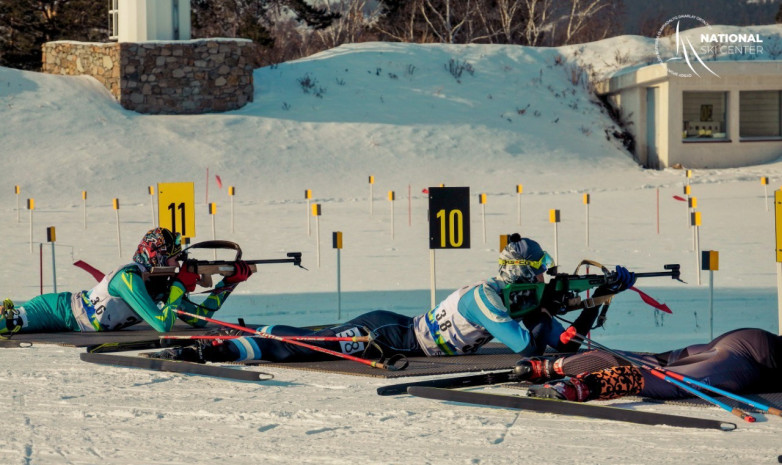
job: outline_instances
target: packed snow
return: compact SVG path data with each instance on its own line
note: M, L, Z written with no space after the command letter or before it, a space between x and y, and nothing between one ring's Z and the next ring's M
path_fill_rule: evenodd
M308 58L255 70L255 101L235 112L194 116L149 116L125 110L92 78L55 76L0 68L0 136L5 186L0 194L3 243L0 295L20 302L53 289L52 248L46 241L46 227L56 226L55 262L57 291L89 289L95 280L70 264L81 259L106 272L130 260L140 236L152 227L157 198L147 192L159 182L195 183L197 242L214 238L206 203L216 202L215 238L239 242L246 258L284 258L286 252L302 251L307 271L287 265L267 265L234 293L217 317L231 321L308 325L343 321L370 309L383 308L413 315L429 309L430 286L426 187L441 185L471 187L471 249L435 252L437 299L460 286L495 274L499 235L517 231L540 242L567 272L585 258L638 271L658 271L668 263L680 263L685 284L661 277L640 281L637 286L670 306L674 314L661 316L630 291L615 299L605 328L593 331L594 338L615 348L656 351L704 341L728 329L749 326L778 332L773 192L782 182L782 163L717 170L695 170L689 182L681 169L643 170L614 138L605 136L616 125L589 95L585 82L589 74L604 77L627 66L646 63L654 53L653 39L626 36L589 44L557 48L425 45L378 43L346 45ZM640 410L736 421L738 430L726 432L657 427L461 405L402 396L378 397L374 389L394 380L260 367L276 377L271 381L251 383L82 363L77 348L35 344L31 348L1 349L0 382L8 407L1 427L3 464L70 464L319 463L771 463L782 454L780 417L747 424L719 409L620 401L618 405ZM720 251L719 270L714 273L714 325L710 326L709 273L696 274L695 232L688 226L686 204L675 199L688 181L704 218L697 239L698 249ZM331 246L332 231L344 232L340 271L342 295L338 309L336 252ZM324 212L317 222L307 211L306 188ZM751 29L779 41L778 25ZM549 221L549 209L562 211L557 230ZM575 62L590 69L574 85ZM486 192L485 216L477 198ZM36 201L32 213L25 208L28 197ZM581 197L590 193L589 215ZM232 208L227 186L236 187ZM489 386L489 392L521 392ZM120 199L121 210L112 209L112 198ZM769 176L768 191L759 181Z

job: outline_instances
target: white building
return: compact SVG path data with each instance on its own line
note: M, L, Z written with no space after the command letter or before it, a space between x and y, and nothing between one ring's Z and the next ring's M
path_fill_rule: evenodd
M645 167L662 168L678 165L688 168L715 168L734 167L764 163L782 157L782 61L723 61L707 63L713 73L703 70L699 76L684 77L680 75L692 73L684 62L651 65L619 74L597 85L598 94L605 95L620 112L636 142L636 155Z

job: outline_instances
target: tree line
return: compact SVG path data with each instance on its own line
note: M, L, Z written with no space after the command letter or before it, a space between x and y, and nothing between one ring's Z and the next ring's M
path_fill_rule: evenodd
M626 16L625 0L225 0L191 0L191 20L192 38L239 37L253 40L257 45L256 65L263 66L295 59L346 43L374 41L463 44L477 43L555 46L599 40L624 33L623 20ZM89 42L108 42L108 0L0 0L0 66L37 70L41 68L41 46L47 41L70 40ZM759 24L773 22L775 13L777 22L782 22L782 7L770 2L750 11L757 18L749 19ZM637 32L653 36L656 32L650 22L645 29ZM769 12L770 7L780 11Z

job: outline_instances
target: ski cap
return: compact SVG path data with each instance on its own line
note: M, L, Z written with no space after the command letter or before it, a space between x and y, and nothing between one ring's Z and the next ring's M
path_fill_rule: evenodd
M160 227L147 232L141 241L133 257L133 261L147 268L158 266L165 266L167 260L178 255L182 252L181 237L181 233L173 233L168 229Z
M510 236L508 244L501 252L499 256L499 273L498 278L508 284L524 282L534 282L537 276L545 271L553 264L553 260L541 247L536 241L528 238L522 238L517 232Z

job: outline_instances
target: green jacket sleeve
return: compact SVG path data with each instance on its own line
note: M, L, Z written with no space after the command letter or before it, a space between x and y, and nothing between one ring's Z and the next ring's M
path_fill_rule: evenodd
M182 284L175 281L171 288L169 295L163 306L159 308L147 291L143 280L139 274L133 272L128 269L124 269L116 274L112 279L108 287L110 295L123 299L142 319L159 332L169 332L173 326L177 315L175 311L180 305L185 294Z
M210 317L223 305L225 301L232 291L233 287L226 287L224 281L220 281L211 292L207 298L200 304L196 304L186 300L181 302L181 307L184 311L201 316ZM197 318L179 315L180 319L189 325L195 327L202 327L207 326L208 322Z

